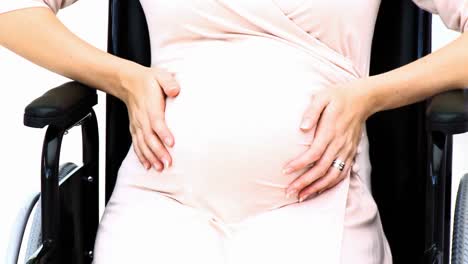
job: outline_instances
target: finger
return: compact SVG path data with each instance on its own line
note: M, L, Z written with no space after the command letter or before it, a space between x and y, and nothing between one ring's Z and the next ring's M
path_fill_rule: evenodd
M147 171L151 166L151 165L147 159L145 158L141 152L141 150L139 149L137 140L135 132L132 125L131 126L130 124L129 129L132 139L132 144L134 151L137 156L139 160L145 168Z
M155 68L155 73L156 79L166 95L170 97L174 97L178 95L180 91L180 88L174 74L167 71L167 70L160 68Z
M308 186L300 192L298 196L299 198L299 202L303 201L312 195L316 194L318 195L327 189L328 189L340 182L343 178L342 179L343 172L348 171L349 167L349 160L345 158L345 167L342 171L335 167L330 166L325 176L319 179Z
M336 145L331 145L327 149L322 158L309 170L294 180L288 187L286 191L286 195L288 198L295 193L299 193L305 188L325 175L327 172L340 149L340 146Z
M152 152L158 159L160 161L163 163L165 168L169 167L170 163L170 156L166 149L159 139L154 133L151 129L145 129L144 132L144 140Z
M162 165L160 162L147 145L146 141L145 141L143 133L141 129L138 129L136 132L137 136L137 140L139 145L139 148L144 156L153 166L158 171L162 169Z
M314 164L319 158L318 152L313 149L309 148L299 155L292 160L287 162L287 166L286 164L283 169L283 174L290 174L295 171L297 171L301 169L306 167L313 166Z
M310 147L307 154L296 159L290 163L285 167L291 167L290 172L299 169L304 168L304 165L309 163L309 164L316 161L322 157L325 151L329 145L335 137L335 124L336 120L331 113L327 113L327 109L325 109L320 118L319 123L314 135L315 138Z
M345 165L345 167L341 173L338 178L333 181L326 187L321 191L319 192L322 193L334 187L335 186L347 177L352 169L353 164L352 163L349 165Z
M315 138L311 145L309 149L308 149L297 157L287 163L284 167L283 173L287 174L304 168L310 164L316 162L323 154L334 137L335 136L333 123L330 121L327 115L324 115L319 123L319 127L315 133Z
M158 110L163 114L151 114L150 117L151 127L158 136L158 137L162 139L165 144L170 147L174 147L174 138L166 123L164 116L164 113L162 110Z
M333 181L326 187L321 191L319 192L323 192L334 187L335 186L345 178L349 175L350 172L354 173L358 173L359 169L359 165L356 161L357 156L362 150L361 151L362 148L359 144L358 146L348 151L348 157L343 170L338 178Z
M145 168L147 170L151 167L150 163L148 161L143 155L140 150L137 142L136 141L135 135L132 135L132 142L133 148L139 160Z
M310 103L305 111L305 112L302 119L300 128L303 130L308 130L314 127L317 123L321 114L326 107L329 101L328 96L322 96L321 94L317 94L312 97Z

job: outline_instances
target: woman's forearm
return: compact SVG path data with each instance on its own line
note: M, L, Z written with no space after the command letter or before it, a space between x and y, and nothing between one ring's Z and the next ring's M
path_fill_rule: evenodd
M372 83L369 85L365 85L368 101L370 104L368 116L373 114L373 113L406 105L420 101L439 93L453 89L468 88L468 31L446 46L424 57L409 64L388 72L370 77L366 80Z
M126 92L121 83L121 79L123 72L132 67L134 63L117 57L100 50L87 43L68 30L58 19L52 11L47 8L38 7L36 8L28 8L0 14L0 44L21 56L39 65L59 74L81 82L95 88L111 94L120 98L126 97ZM19 76L23 78L27 76Z
M172 158L167 148L175 144L174 138L165 121L165 96L176 97L180 89L172 73L156 67L146 67L104 52L90 45L73 34L56 18L55 13L46 7L36 7L17 10L0 14L0 44L31 61L54 72L58 73L120 98L126 104L130 124L129 128L132 138L133 147L141 163L148 169L153 166L159 171L172 165Z

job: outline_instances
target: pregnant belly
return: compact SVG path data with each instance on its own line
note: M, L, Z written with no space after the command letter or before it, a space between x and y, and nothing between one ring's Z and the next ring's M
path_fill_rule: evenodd
M173 158L173 166L162 173L151 170L151 188L159 191L186 204L206 210L225 222L236 222L255 214L297 202L297 197L286 198L284 192L289 183L306 170L302 170L290 175L283 175L281 171L286 162L306 150L312 139L312 134L302 132L299 127L302 116L310 101L310 96L319 89L325 88L330 82L328 68L319 66L300 52L271 44L266 50L262 41L238 43L229 47L223 46L214 46L204 49L197 49L197 54L185 55L183 60L175 60L165 66L175 74L182 90L176 98L168 98L166 102L166 121L175 138L175 147L168 149Z

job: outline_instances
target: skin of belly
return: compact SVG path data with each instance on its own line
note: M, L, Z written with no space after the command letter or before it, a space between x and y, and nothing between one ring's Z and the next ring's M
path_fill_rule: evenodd
M300 121L313 93L327 85L327 68L291 48L287 49L280 45L266 45L262 42L244 42L228 46L214 46L184 55L182 60L175 60L165 66L175 74L181 90L178 97L166 99L166 121L175 138L175 146L168 149L174 161L170 168L160 173L154 170L150 172L151 188L161 192L185 204L206 210L225 222L236 222L255 214L297 202L297 197L285 198L285 189L291 181L307 170L305 168L290 175L283 175L281 171L286 162L308 149L313 135L304 133L299 129Z

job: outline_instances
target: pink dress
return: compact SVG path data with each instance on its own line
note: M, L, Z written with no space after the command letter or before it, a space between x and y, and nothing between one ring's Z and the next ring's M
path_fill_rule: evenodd
M140 0L148 21L151 44L152 66L159 66L174 72L181 88L180 95L166 101L166 122L174 134L176 145L169 150L173 158L173 166L160 173L154 170L145 171L131 147L119 171L116 187L101 220L95 247L95 263L200 263L225 264L262 263L314 263L329 264L348 263L385 264L392 263L391 252L383 231L377 208L370 191L370 167L367 135L364 131L354 169L347 178L335 187L317 197L298 203L296 197L286 198L283 192L289 183L306 170L286 176L280 172L285 162L308 148L313 136L299 131L299 123L312 94L333 84L368 76L372 35L380 0L330 0L324 1L302 0L202 0L194 1L172 0ZM416 4L434 13L439 13L448 27L460 31L468 29L468 2L464 0L413 0ZM28 6L50 6L55 12L74 1L1 0L0 13Z

